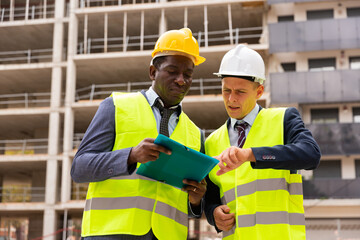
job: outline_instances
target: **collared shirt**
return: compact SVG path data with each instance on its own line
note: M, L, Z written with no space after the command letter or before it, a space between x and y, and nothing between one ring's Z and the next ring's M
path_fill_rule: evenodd
M105 180L112 177L132 174L137 164L134 164L129 167L127 161L132 148L128 148L120 149L116 151L112 151L114 144L116 135L115 126L115 109L112 97L107 97L100 105L85 134L72 163L71 175L74 181L79 182L96 182ZM157 123L157 128L159 131L161 117L159 111L153 104L158 96L151 87L146 91L140 91L146 96L147 100L151 106ZM181 103L178 111L172 115L169 121L169 132L172 133L175 128L178 121L178 117L181 112ZM202 211L202 206L199 214L195 214L189 203L189 217L201 217ZM203 132L202 134L201 151L204 152Z
M154 114L156 121L158 133L160 128L161 116L160 112L158 108L154 106L156 99L159 98L158 94L154 91L152 87L150 87L145 93L147 99L151 107ZM170 116L168 125L169 135L171 135L175 128L178 122L179 116L181 112L182 108L181 103L180 104L169 108L173 109L177 108L177 111L176 111ZM203 206L203 199L201 200L200 215L194 213L192 208L190 204L190 202L188 202L188 206L190 211L190 216L197 217L201 217ZM164 105L162 101L160 100L161 104Z
M245 130L245 136L247 136L258 114L259 110L259 106L257 103L254 108L250 111L250 113L245 116L242 120L238 120L233 118L230 119L230 123L228 126L229 137L231 146L237 146L238 138L238 131L235 127L235 124L245 122L249 124L249 125Z
M114 144L116 135L115 126L115 109L112 97L107 97L100 105L85 134L72 163L71 175L74 181L79 182L95 182L104 180L111 177L132 174L136 165L128 167L127 161L131 150L131 148L120 149L116 151L112 151ZM141 91L148 99L149 104L154 102L157 97L157 95L151 87L148 91ZM171 120L169 122L170 132L173 132L177 123L179 114L174 113ZM161 117L158 109L153 107L154 116L157 122L158 128L159 130L160 121ZM204 152L203 138L202 137L201 152Z
M154 106L156 99L159 98L158 94L154 91L152 87L150 87L145 93L145 94L150 106L152 107L152 111L153 111L157 126L157 130L159 131L160 127L161 117L160 112L158 108ZM181 113L181 102L180 104L169 108L172 109L178 108L176 112L175 112L170 116L168 125L169 135L171 135L175 128L178 122L179 117L179 113ZM163 104L161 100L160 102Z

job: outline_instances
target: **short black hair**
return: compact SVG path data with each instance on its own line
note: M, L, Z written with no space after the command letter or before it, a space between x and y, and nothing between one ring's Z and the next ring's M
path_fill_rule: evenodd
M164 61L165 63L166 58L169 56L175 56L173 55L167 55L163 56L157 57L152 60L152 65L155 66L156 69L160 69L159 68ZM196 65L192 62L193 63L193 67ZM191 60L190 57L189 59Z
M161 56L159 57L155 57L157 58L153 59L153 63L152 61L153 67L154 65L156 69L159 69L162 63L165 62L167 56Z

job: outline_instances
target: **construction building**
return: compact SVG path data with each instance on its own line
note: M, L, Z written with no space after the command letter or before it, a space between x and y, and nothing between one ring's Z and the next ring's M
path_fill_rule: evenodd
M221 95L221 82L212 73L217 72L223 55L237 44L244 43L260 53L265 60L267 71L264 96L258 101L263 107L294 106L301 112L304 121L318 142L323 154L319 168L313 171L303 171L307 237L311 240L360 239L360 1L354 0L179 0L0 0L0 239L79 239L82 214L88 184L76 184L71 179L70 172L72 161L81 140L101 101L115 91L136 91L148 88L151 84L148 73L152 50L159 35L167 30L189 27L200 44L200 54L208 60L195 69L191 90L182 103L184 110L197 125L206 131L206 135L224 123L227 118ZM221 235L203 219L189 221L189 239L220 239Z

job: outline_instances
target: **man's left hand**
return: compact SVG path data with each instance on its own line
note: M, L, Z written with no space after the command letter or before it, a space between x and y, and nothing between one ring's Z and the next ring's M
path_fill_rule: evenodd
M203 197L205 193L207 188L207 184L204 178L201 182L199 182L191 180L186 179L182 182L187 185L181 190L187 191L189 195L189 199L190 203L194 206L199 206Z
M221 168L217 171L216 175L221 175L237 168L247 161L250 161L255 162L255 158L254 156L251 148L244 149L232 146L223 151L220 155L215 157L215 158L219 160L218 166Z

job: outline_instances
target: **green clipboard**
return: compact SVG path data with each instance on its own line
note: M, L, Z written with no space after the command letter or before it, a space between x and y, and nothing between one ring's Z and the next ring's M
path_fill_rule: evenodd
M194 150L183 145L161 134L155 139L155 144L161 145L171 150L173 154L169 155L161 152L157 160L141 164L137 171L137 174L145 176L171 185L176 187L181 188L185 185L182 181L186 179L194 180L199 182L220 162L216 159Z

